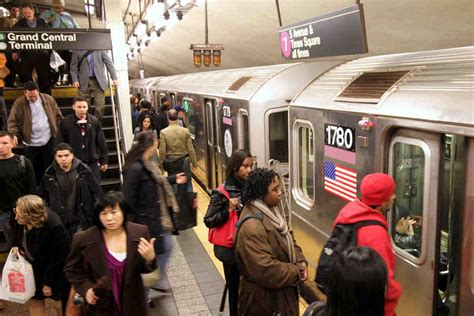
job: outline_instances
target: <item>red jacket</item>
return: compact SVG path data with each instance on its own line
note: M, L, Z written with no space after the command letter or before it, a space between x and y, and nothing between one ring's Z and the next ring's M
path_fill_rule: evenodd
M391 244L390 237L386 229L381 226L372 225L359 228L357 234L357 245L362 246L369 247L375 250L384 260L388 270L388 287L385 299L385 316L389 316L396 315L395 310L398 300L402 293L401 285L394 279L395 257ZM363 203L358 199L346 205L339 213L333 225L340 224L350 224L367 220L375 220L380 222L387 228L387 222L383 214L371 208Z

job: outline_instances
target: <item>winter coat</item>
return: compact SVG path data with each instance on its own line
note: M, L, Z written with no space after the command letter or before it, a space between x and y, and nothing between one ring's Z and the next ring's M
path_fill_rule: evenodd
M56 144L62 143L62 142L70 144L74 151L75 157L86 163L90 163L98 161L101 165L108 163L108 153L106 141L101 123L94 115L87 114L86 137L85 151L82 147L83 143L83 139L80 128L78 124L78 120L75 114L70 114L63 119L59 124L59 128L56 139Z
M84 231L80 232L74 235L70 253L64 270L67 277L80 295L85 298L87 290L100 283L105 290L112 290L111 282L108 276L108 270L105 255L105 245L101 230L96 225ZM140 274L152 272L156 267L156 259L148 264L138 252L138 245L140 238L150 239L150 235L147 227L145 226L128 222L126 225L127 237L127 255L121 291L122 316L147 315L146 299L142 279ZM93 306L86 304L86 315L114 316L115 309L113 296L110 292L109 298L99 304Z
M398 300L402 293L401 285L394 279L395 261L395 256L391 244L390 236L387 231L388 224L386 219L382 213L371 208L363 203L358 198L342 208L333 225L342 224L351 224L362 221L370 220L374 220L382 223L386 228L376 225L364 226L358 229L357 234L357 245L362 246L369 247L375 250L384 260L388 270L388 287L385 299L385 303L384 307L386 316L391 315L396 315L395 310Z
M103 197L103 192L100 186L89 167L74 157L73 164L73 168L77 168L76 185L76 202L75 210L68 210L73 212L75 218L79 220L80 225L84 230L92 225L93 209L95 202ZM58 167L55 161L51 166L47 168L40 183L38 195L44 199L50 208L60 216L64 223L64 215L66 204L66 197L62 197L56 173L58 172L59 165Z
M286 242L267 217L263 215L263 220L255 219L250 219L244 222L237 233L237 241L235 247L235 258L241 274L239 294L239 315L248 315L271 316L275 313L291 316L299 315L298 291L297 287L300 282L300 271L297 263L306 262L301 249L295 242L296 263L290 263L288 248ZM246 206L242 212L241 218L254 214L250 207Z
M29 143L31 142L32 125L32 116L29 102L24 95L14 101L8 120L8 131L21 138L24 142ZM63 117L58 105L53 97L47 94L39 93L39 95L42 100L42 104L50 126L52 135L54 138L57 132L59 123Z
M69 293L69 288L63 271L69 251L69 247L70 241L65 229L62 224L60 218L52 211L48 209L48 217L46 222L40 228L33 228L26 232L26 246L33 259L32 264L36 287L36 293L34 298L39 299L44 299L42 292L43 286L51 287L52 291L52 299L59 300ZM19 240L19 244L13 246L18 246L23 249L22 240Z
M125 197L131 208L132 213L129 215L129 219L133 222L148 226L151 236L157 239L155 243L155 249L160 252L165 249L164 244L163 235L165 231L162 222L160 206L160 198L158 192L158 185L153 179L150 172L146 169L141 159L137 160L130 165L124 172L124 180L122 188ZM171 176L166 178L170 184L176 183L176 176Z

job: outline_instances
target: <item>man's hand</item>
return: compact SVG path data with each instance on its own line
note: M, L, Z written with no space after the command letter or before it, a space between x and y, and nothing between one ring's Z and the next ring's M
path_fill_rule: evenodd
M119 80L114 80L112 81L115 86L118 86L119 84Z
M187 183L187 177L185 173L180 173L176 175L176 183L179 184L183 184Z
M73 87L75 87L77 89L81 88L80 87L80 85L78 81L76 81L72 83Z
M108 168L108 165L106 164L102 164L101 166L100 164L100 168L99 166L101 172L106 172Z
M45 285L44 285L42 289L43 295L47 297L48 297L52 295L52 289L49 287Z
M12 56L13 61L17 61L18 59L18 53L12 53L11 58Z

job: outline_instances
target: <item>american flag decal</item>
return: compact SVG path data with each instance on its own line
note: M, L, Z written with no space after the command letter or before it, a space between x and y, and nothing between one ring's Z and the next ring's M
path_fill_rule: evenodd
M353 170L343 167L334 163L330 161L324 160L324 187L325 191L329 192L341 198L349 201L353 201L357 196L357 173Z

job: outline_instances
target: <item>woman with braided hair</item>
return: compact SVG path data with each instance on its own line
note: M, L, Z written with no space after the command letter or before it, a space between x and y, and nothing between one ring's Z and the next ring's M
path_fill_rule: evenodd
M279 206L281 197L280 180L278 174L271 170L259 168L250 173L245 184L242 196L242 202L245 206L240 217L240 225L236 235L235 258L241 274L238 315L299 315L298 302L299 297L297 286L307 279L307 263L301 249L296 243L292 233Z

